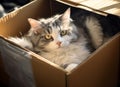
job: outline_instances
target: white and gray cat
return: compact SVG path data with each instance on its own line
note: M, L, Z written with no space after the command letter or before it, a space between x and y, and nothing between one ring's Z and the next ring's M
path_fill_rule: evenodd
M54 63L59 65L65 69L65 70L70 71L74 69L76 67L82 62L86 59L87 59L91 52L92 47L96 48L100 46L102 44L103 40L102 28L101 27L98 20L95 18L91 16L88 16L86 19L85 24L89 31L90 31L91 39L93 43L93 46L90 46L90 42L89 41L87 37L86 39L86 35L83 28L82 27L78 27L75 23L75 21L70 18L70 14L71 12L69 7L63 14L57 15L54 16L46 19L43 18L38 20L30 18L28 20L31 26L31 28L28 33L28 34L20 38L16 37L11 37L8 39L16 43L21 46L29 49Z

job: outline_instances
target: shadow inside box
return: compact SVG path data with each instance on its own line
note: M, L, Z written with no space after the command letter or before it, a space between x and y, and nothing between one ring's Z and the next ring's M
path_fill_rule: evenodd
M120 83L119 82L118 87L120 87Z
M6 85L1 83L0 82L0 87L8 87L6 83Z

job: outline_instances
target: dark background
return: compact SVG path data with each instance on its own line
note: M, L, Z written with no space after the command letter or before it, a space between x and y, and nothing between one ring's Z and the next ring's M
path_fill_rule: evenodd
M1 5L0 10L0 17L2 17L4 12L5 14L6 12L6 14L12 11L16 8L20 8L19 7L24 5L30 2L32 0L0 0L0 7ZM3 12L3 10L4 10L4 11Z

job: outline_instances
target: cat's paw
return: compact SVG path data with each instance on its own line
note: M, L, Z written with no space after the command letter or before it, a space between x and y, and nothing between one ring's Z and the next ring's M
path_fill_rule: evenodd
M73 63L71 64L70 64L64 69L69 72L71 71L78 66L78 64Z

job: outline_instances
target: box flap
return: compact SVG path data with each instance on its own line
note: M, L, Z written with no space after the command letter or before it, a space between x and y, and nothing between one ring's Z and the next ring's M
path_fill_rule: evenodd
M81 6L80 7L82 6L88 8L90 11L90 9L99 11L107 13L116 15L120 16L120 0L58 0L56 1L63 2L76 6L77 7Z
M21 36L21 34L23 34L29 30L30 26L28 22L28 18L37 18L35 19L42 17L47 17L51 15L50 12L51 11L50 8L50 2L45 0L33 0L33 1L29 3L24 6L23 6L16 10L7 14L7 15L1 18L0 19L0 35L5 37L12 36Z
M32 53L32 63L33 71L35 79L36 85L38 87L57 87L55 86L60 87L66 87L66 71L57 65L51 62L44 58L43 58L36 54Z
M118 81L118 76L119 62L120 54L119 56L120 50L120 34L115 35L111 40L110 40L99 49L94 52L89 59L85 61L81 64L74 70L73 71L73 72L68 75L68 81L69 87L117 87L116 85Z

